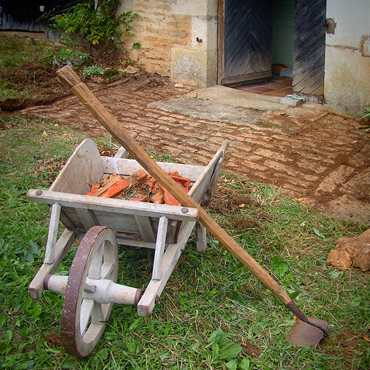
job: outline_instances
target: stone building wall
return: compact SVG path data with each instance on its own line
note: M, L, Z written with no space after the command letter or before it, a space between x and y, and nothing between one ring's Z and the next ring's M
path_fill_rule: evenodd
M138 14L138 18L133 23L133 36L128 43L137 42L141 44L140 49L129 50L129 57L148 72L157 73L164 76L171 76L172 80L200 86L208 86L216 83L217 63L217 0L200 0L196 2L192 0L124 0L119 11L131 11Z
M217 25L219 0L122 0L120 11L126 11L131 10L139 15L133 24L134 37L130 38L129 43L136 42L141 43L141 48L129 50L129 57L148 72L157 73L163 76L170 76L173 82L182 82L201 87L211 86L217 84L217 48L218 38ZM331 18L335 27L332 33L328 34L326 38L325 73L325 81L324 94L328 107L335 111L360 116L366 107L370 105L370 30L369 26L370 12L369 0L327 0L327 18Z

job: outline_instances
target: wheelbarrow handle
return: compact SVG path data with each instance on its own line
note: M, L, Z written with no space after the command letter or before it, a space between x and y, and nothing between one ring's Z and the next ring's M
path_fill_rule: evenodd
M88 88L80 79L70 66L66 66L56 72L62 82L67 85L89 111L110 133L140 164L141 166L180 202L183 206L197 209L199 213L199 219L209 232L256 276L270 291L292 311L304 321L310 322L294 303L290 297L270 275L262 268L258 262L254 259L237 243L233 239L228 233L224 231L202 207L194 200L162 169L158 165L105 108ZM294 311L290 308L294 306Z

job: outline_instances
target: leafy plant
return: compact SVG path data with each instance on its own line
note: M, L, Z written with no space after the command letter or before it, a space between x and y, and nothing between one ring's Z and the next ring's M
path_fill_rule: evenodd
M124 34L128 37L132 36L131 32L132 28L131 24L138 15L130 11L116 15L120 0L84 0L73 6L66 12L51 17L50 22L51 27L62 30L65 36L72 37L79 35L90 44L90 50L99 50L99 52L115 49L120 43L120 37ZM139 47L136 43L134 47Z
M231 360L237 356L242 350L242 347L238 344L231 341L221 328L218 328L211 334L207 341L211 347L212 352L213 356L215 362L219 362L216 360ZM229 364L228 368L232 368L238 363L234 360Z
M101 66L97 66L93 65L94 66L85 67L83 71L83 76L85 79L94 76L98 76L102 77L108 81L109 82L111 82L118 78L120 78L121 74L120 75L121 70L119 70L111 68L107 68L103 69Z
M54 67L60 68L65 65L69 65L75 69L77 69L83 65L88 59L89 58L89 54L80 52L81 51L65 48L64 48L55 52L52 57L52 63Z
M365 111L368 113L366 113L361 117L364 118L370 118L370 107L365 107Z
M365 111L368 113L366 113L362 116L363 120L365 118L370 118L370 107L365 107ZM370 132L370 126L365 126L360 128L362 129L366 132Z
M104 74L104 71L102 67L101 66L97 66L93 65L94 66L85 67L83 70L83 77L86 78L93 76L100 76Z

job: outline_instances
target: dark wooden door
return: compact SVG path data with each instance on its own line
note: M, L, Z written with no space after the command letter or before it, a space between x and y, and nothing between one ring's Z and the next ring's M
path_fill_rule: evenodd
M259 80L265 79L271 75L272 41L272 8L273 0L224 0L223 4L224 8L223 36L223 50L221 79L220 83L226 85L232 85Z
M295 28L294 49L293 72L293 92L299 95L315 97L319 101L323 100L324 86L325 46L325 37L326 31L325 27L326 11L326 0L295 0Z

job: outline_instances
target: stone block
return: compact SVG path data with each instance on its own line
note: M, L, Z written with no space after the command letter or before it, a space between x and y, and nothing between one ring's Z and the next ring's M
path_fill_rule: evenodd
M293 96L288 95L288 96L281 98L280 103L283 104L295 107L300 106L302 106L305 101L304 99L299 97Z
M336 190L338 186L340 186L345 183L347 178L351 176L354 170L352 167L342 165L328 175L320 184L317 189L317 193L318 192L330 193Z
M171 53L171 77L172 81L185 83L197 86L206 86L206 82L207 76L206 77L207 65L207 53L203 51L197 51L181 48L172 48Z

